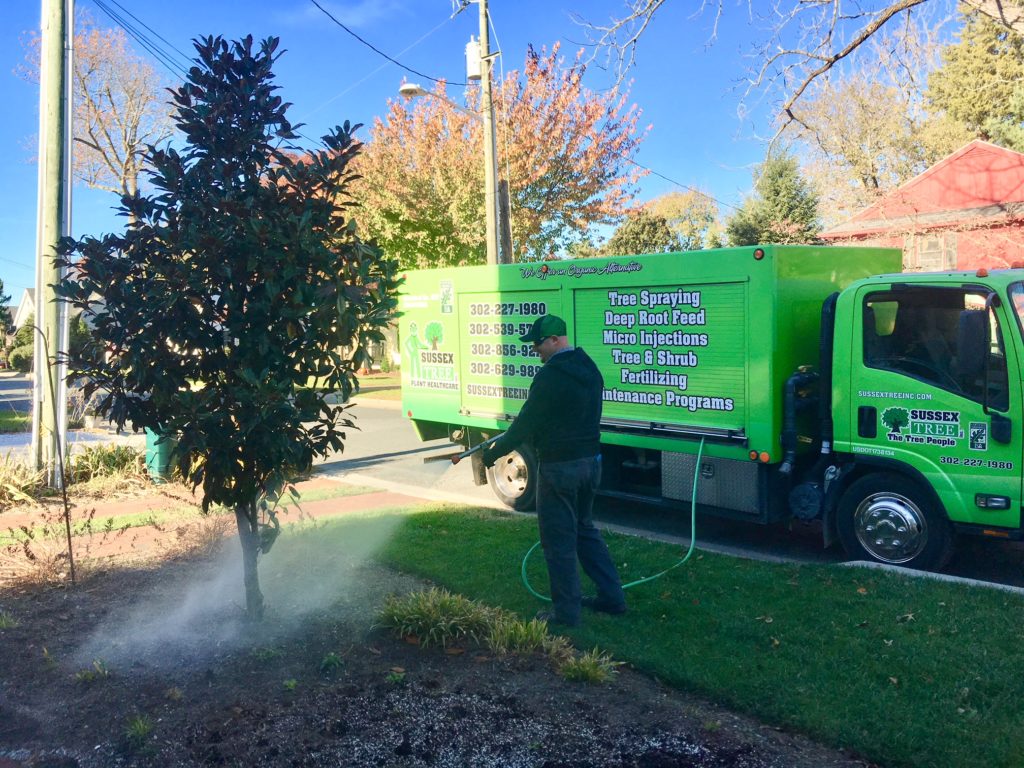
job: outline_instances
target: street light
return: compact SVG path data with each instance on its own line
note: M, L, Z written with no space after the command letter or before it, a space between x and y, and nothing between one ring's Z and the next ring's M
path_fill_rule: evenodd
M426 96L435 98L448 104L458 111L472 117L475 121L483 122L483 117L478 113L462 106L442 94L428 91L418 84L412 83L403 83L399 89L399 94L407 99L415 97Z
M484 141L484 178L487 264L494 265L510 260L507 255L505 259L500 259L501 247L501 234L499 230L501 219L498 210L500 195L498 184L496 134L494 128L493 112L487 87L487 104L492 109L478 113L463 107L440 93L428 91L414 83L403 83L399 89L399 94L406 98L425 96L436 98L448 104L457 110L483 123Z
M428 95L428 92L418 84L410 83L403 83L399 89L399 94L406 98Z

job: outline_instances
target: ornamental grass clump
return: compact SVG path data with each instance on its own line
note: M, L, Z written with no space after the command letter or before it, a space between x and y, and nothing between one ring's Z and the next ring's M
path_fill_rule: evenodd
M398 637L415 637L423 647L435 646L447 647L459 641L468 640L478 643L487 637L493 622L493 609L442 589L434 588L400 597L388 596L378 618L380 626L393 630Z
M563 678L571 682L582 682L596 684L608 682L614 675L617 667L621 666L622 662L617 662L607 653L595 648L590 651L566 658L559 666L559 672Z

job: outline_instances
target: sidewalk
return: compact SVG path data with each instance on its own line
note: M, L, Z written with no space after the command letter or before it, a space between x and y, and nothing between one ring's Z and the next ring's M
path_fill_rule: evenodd
M106 431L102 428L68 430L69 455L77 448L102 444L127 445L143 450L146 445L145 433L124 432L118 434L111 425ZM31 432L0 434L0 457L11 455L15 457L28 456L31 444ZM401 410L401 402L397 400L375 399L356 395L351 401L352 405L368 408L392 410Z
M105 423L95 428L89 429L68 429L67 436L69 453L87 446L103 444L128 445L142 449L145 447L145 434L128 431L118 435L112 425ZM28 458L31 446L31 431L24 432L0 433L0 457ZM9 369L0 370L0 382L16 378L24 379L26 389L31 389L33 378ZM25 409L30 407L27 403Z
M133 433L127 432L120 434L99 430L90 430L81 429L67 431L69 455L77 449L92 445L107 444L128 445L141 449L145 449L145 435L141 433ZM17 433L0 434L0 456L27 457L30 451L31 443L31 433L27 432Z
M159 556L235 536L235 521L230 511L201 515L200 497L189 493L188 489L178 485L150 485L134 495L105 498L73 498L71 517L76 522L91 521L87 531L74 536L76 555L92 559L128 558L134 560ZM355 513L414 508L431 502L412 492L376 489L324 476L316 476L296 484L301 495L310 494L314 498L281 508L280 520L283 525L331 518ZM0 533L16 531L23 526L30 529L44 525L62 531L62 509L55 502L47 505L24 505L0 512ZM124 527L124 521L139 516L152 516L154 523ZM352 492L317 499L317 491L334 491L348 487ZM62 539L57 538L51 548L58 551L63 547ZM0 564L0 583L7 576Z

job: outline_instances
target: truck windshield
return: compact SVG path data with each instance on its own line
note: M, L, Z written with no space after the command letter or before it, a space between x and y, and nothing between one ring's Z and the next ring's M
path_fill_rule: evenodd
M994 313L987 307L986 294L967 289L941 286L908 285L892 291L872 293L865 298L863 310L863 357L865 366L906 376L1001 410L1007 406L1008 381L1003 336ZM973 337L962 335L973 325L977 332ZM972 343L980 335L987 343L980 345ZM1016 286L1024 293L1024 282Z

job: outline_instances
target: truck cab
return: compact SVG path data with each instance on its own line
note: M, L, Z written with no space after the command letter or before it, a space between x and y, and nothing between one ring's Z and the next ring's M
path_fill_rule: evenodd
M1018 539L1021 531L1022 392L1021 369L1024 286L1019 272L975 273L904 274L875 277L854 284L840 295L836 309L834 360L831 386L837 475L836 504L830 518L848 553L892 564L940 568L950 559L955 532Z

